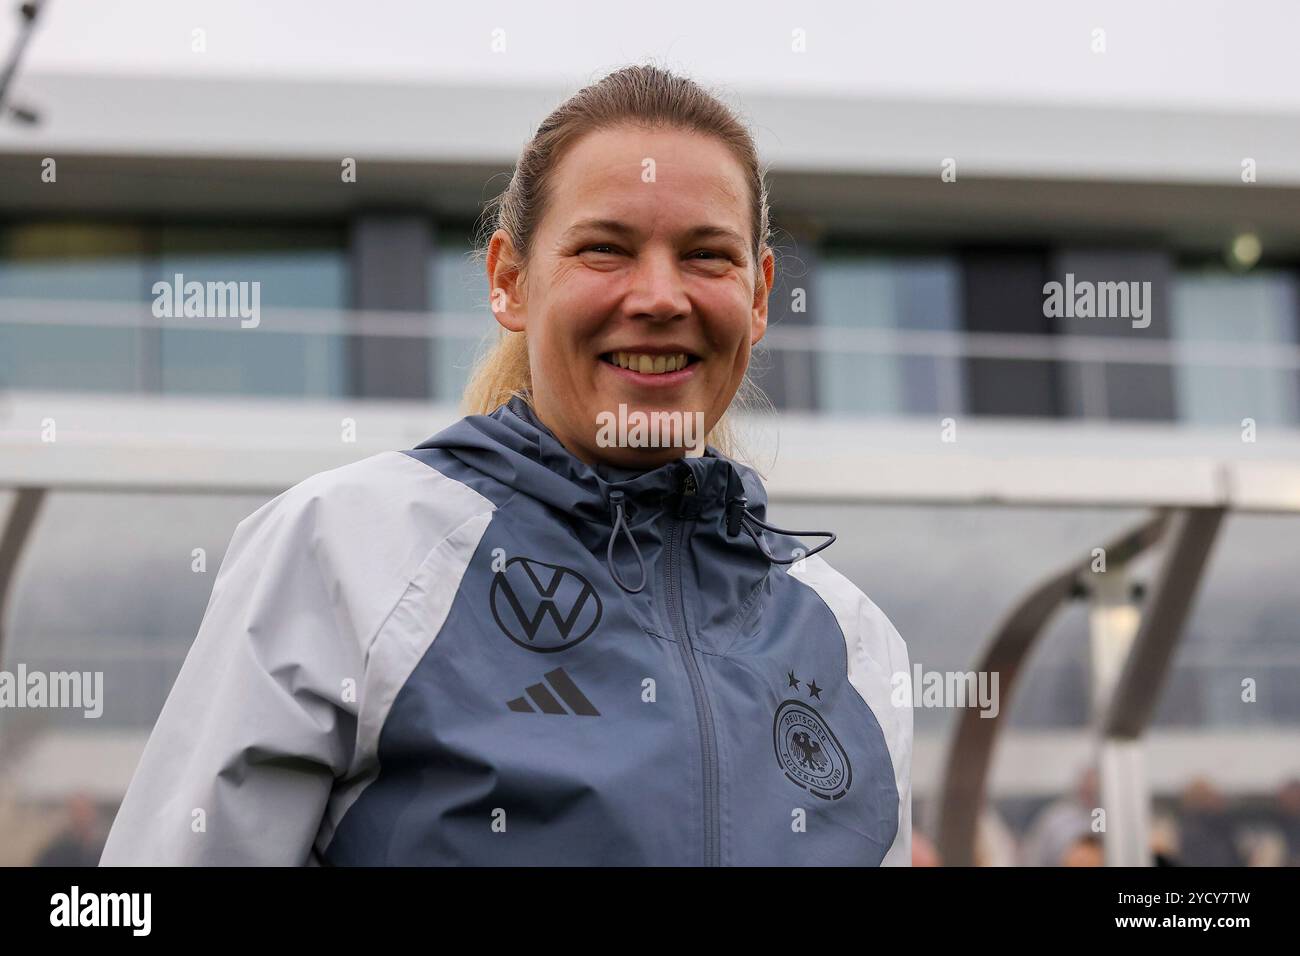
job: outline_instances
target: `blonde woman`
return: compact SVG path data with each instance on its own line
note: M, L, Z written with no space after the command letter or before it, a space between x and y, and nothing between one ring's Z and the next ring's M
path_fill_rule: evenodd
M386 864L909 865L911 711L891 704L891 674L909 672L905 645L877 606L817 555L834 537L811 547L766 521L766 497L758 474L729 457L725 417L745 379L752 349L764 334L774 267L764 178L751 135L723 103L691 81L650 66L614 71L553 111L523 150L509 186L493 205L484 257L494 317L504 333L467 388L468 416L413 450L389 452L305 480L238 525L196 640L152 735L107 843L103 864Z

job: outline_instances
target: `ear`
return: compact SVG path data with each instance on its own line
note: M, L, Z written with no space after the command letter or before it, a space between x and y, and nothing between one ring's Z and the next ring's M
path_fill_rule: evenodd
M508 234L498 228L489 241L486 260L486 268L491 294L490 305L495 318L502 327L511 332L524 331L526 324L526 310L522 294L523 290L522 271L517 254Z
M764 246L760 264L763 281L757 285L752 308L751 331L751 346L762 339L766 331L768 320L768 303L774 280L774 253L770 247Z

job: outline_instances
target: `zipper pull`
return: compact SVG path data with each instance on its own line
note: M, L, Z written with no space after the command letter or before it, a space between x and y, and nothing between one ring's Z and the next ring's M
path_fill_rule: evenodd
M678 509L678 517L693 518L698 517L700 510L700 505L698 497L698 485L693 472L688 466L682 465L685 470L680 486L681 497Z

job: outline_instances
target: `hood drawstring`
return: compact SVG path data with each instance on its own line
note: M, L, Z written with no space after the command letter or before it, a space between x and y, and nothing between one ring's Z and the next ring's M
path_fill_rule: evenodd
M629 593L639 593L645 586L647 579L647 573L644 561L626 520L624 501L625 493L620 490L610 491L609 500L613 528L607 545L607 565L612 577L621 588ZM619 575L615 565L613 552L620 527L621 526L631 546L641 571L641 582L634 588L627 585Z
M751 538L762 553L771 563L786 565L813 555L828 547L836 541L836 535L832 532L787 530L776 527L763 521L747 510L747 497L742 494L734 496L727 503L727 533L734 537L743 529ZM796 554L788 558L777 558L765 545L755 527L778 534L796 537L811 536L829 539L803 554Z
M758 518L747 510L747 496L737 495L729 499L726 512L726 526L728 535L737 536L742 529L749 535L764 556L773 564L787 565L815 554L835 543L837 537L833 532L811 531L797 531L778 528ZM607 547L607 565L612 578L627 593L640 593L647 583L647 568L626 519L624 491L614 490L608 495L613 526ZM803 554L796 554L786 558L777 557L764 543L761 536L762 530L793 537L823 537L829 539ZM620 529L628 540L640 569L641 581L636 587L629 586L619 575L614 558L614 549Z

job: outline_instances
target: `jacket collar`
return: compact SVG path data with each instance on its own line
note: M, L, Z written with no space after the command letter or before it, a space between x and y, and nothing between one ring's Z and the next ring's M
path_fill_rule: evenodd
M632 525L658 516L665 507L677 504L689 472L694 482L699 518L723 514L728 500L744 494L750 511L762 516L767 497L756 474L708 445L703 456L685 457L642 472L600 463L590 466L573 455L538 418L529 403L516 396L489 414L468 416L417 447L442 448L469 465L517 491L587 521L609 525L611 492L622 491Z

